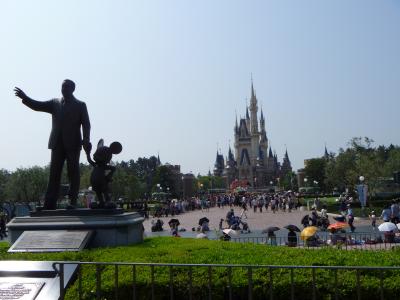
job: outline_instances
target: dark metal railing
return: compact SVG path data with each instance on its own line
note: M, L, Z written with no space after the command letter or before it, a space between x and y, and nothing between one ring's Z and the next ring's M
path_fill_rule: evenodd
M305 247L315 249L322 247L332 247L350 250L352 249L367 250L389 250L400 245L400 240L389 240L385 239L384 235L378 232L376 233L344 233L340 235L340 237L333 241L331 236L328 233L324 232L319 234L318 240L313 242L309 242L301 240L298 235L296 242L289 242L287 236L278 236L270 240L266 235L254 236L246 236L232 237L230 241L232 242L241 243L245 242L250 243L265 244L267 245L280 246Z
M69 264L78 265L76 278L78 282L74 286L77 294L75 299L127 299L127 294L121 295L119 279L119 275L123 270L131 273L132 279L129 285L132 289L129 295L129 299L157 299L156 292L157 285L156 271L163 268L168 270L167 275L167 284L163 283L162 299L177 299L182 297L177 296L175 289L177 281L174 276L180 271L185 271L186 289L185 298L195 299L195 289L193 283L194 276L203 276L201 289L203 293L202 299L212 299L215 294L213 287L213 271L223 268L227 290L224 295L225 299L232 300L234 295L233 278L233 273L240 271L240 275L247 281L247 294L240 299L254 299L254 286L261 274L263 279L267 280L263 297L271 300L280 298L273 286L281 279L283 272L288 276L290 286L286 286L289 294L285 299L297 299L298 285L296 285L296 274L301 270L308 270L311 281L311 287L308 287L309 294L306 299L317 299L321 296L320 287L326 294L326 289L332 282L326 282L326 276L319 278L323 272L329 272L329 278L333 279L333 284L330 288L331 299L341 299L339 275L349 274L353 276L355 287L354 299L361 299L368 291L363 291L363 277L372 276L379 279L379 288L374 299L385 300L384 280L400 275L400 267L377 267L355 266L302 266L256 265L205 264L178 264L144 263L92 262L54 262L53 268L58 271L60 282L60 300L64 299L65 292L64 285L64 266ZM114 280L113 287L108 287L107 295L103 292L102 275L108 270L109 277L113 272ZM85 268L87 272L86 276L95 276L95 285L84 290L82 282L83 278L82 273ZM140 283L138 277L138 269L142 270L141 275L146 277L145 281L150 280L150 287L143 290L138 289L144 278ZM94 271L95 275L89 275L90 271Z

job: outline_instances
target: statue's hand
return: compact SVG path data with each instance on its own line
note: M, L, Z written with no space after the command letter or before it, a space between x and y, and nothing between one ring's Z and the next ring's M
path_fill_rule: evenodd
M27 96L20 88L16 87L15 86L14 91L16 96L23 100L29 97L27 97Z

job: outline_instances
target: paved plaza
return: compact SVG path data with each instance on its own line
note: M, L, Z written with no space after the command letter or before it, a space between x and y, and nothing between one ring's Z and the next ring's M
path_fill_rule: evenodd
M273 213L268 209L266 212L264 208L262 214L258 210L255 214L252 208L246 211L247 218L243 215L243 220L248 223L250 230L261 230L269 226L276 226L281 228L289 224L293 224L301 228L301 218L310 212L306 210L292 210L292 213L280 211ZM229 210L229 206L225 206L224 208L213 207L208 210L201 211L201 210L190 211L179 215L159 218L164 221L164 230L169 230L168 221L172 218L177 218L180 222L180 228L185 228L188 232L194 227L198 226L199 218L206 217L210 220L209 225L210 230L218 229L220 220L221 218L225 219L226 215ZM364 232L370 225L370 220L361 220L357 219L354 223L356 227L362 226ZM157 219L155 218L151 217L144 221L145 232L151 232L151 221ZM240 215L241 211L240 207L234 207L235 215ZM331 223L335 221L330 216L329 218Z

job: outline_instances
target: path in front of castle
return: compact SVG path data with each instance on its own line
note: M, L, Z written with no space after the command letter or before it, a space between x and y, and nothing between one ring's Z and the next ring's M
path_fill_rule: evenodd
M306 214L310 214L310 211L293 210L289 214L288 210L287 212L279 211L273 214L270 210L261 212L260 214L258 208L255 214L252 209L246 210L247 218L243 216L243 220L248 223L250 229L258 231L270 226L276 226L282 228L289 224L293 224L297 226L301 229L301 220ZM160 218L164 223L164 235L169 233L169 229L168 222L171 218L175 218L179 220L180 224L179 228L185 228L187 232L191 232L192 228L198 226L199 218L206 217L210 220L209 225L210 230L212 231L219 228L219 223L221 218L225 219L226 215L229 210L229 205L222 208L214 207L203 211L199 210L191 211L178 215ZM355 221L356 232L372 232L372 228L368 219ZM151 221L158 219L151 216L143 224L145 228L145 232L149 235L151 235ZM234 207L235 215L240 215L241 211L240 207ZM332 217L328 217L331 223L335 222Z

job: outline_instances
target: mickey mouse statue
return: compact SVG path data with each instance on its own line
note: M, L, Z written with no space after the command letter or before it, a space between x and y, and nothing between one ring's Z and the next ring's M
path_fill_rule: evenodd
M112 180L113 173L115 172L115 167L109 164L112 158L112 154L119 154L122 150L122 146L119 142L115 142L111 143L109 147L104 146L104 140L100 139L97 145L97 149L93 155L94 162L90 156L90 151L87 152L87 157L88 161L94 168L91 174L90 183L91 181L92 188L95 192L98 200L98 204L96 203L91 204L91 208L106 208L111 209L116 208L115 203L111 201L109 193L109 184Z

